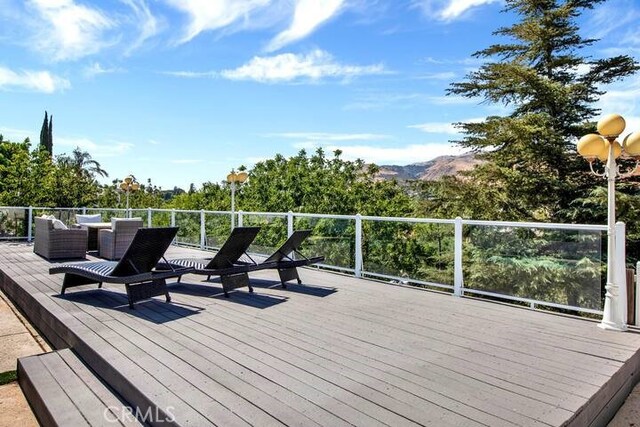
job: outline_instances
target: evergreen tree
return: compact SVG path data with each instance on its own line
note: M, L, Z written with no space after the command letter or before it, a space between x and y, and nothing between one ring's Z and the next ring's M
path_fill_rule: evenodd
M52 155L53 143L52 130L53 126L52 119L52 114L49 118L47 110L45 111L45 115L43 123L40 134L40 147L44 148L48 152L50 156Z
M49 132L49 124L48 113L49 112L45 111L45 115L40 134L40 146L48 151L47 146L48 148Z
M471 172L467 183L479 191L491 192L498 188L505 197L493 198L494 210L501 217L491 219L526 219L562 221L568 219L571 201L585 195L597 182L587 171L586 163L575 153L576 138L593 130L593 124L588 123L598 112L593 105L604 92L601 87L635 73L640 67L630 56L623 55L602 59L593 59L577 54L581 49L593 44L597 40L581 38L575 21L585 9L589 9L605 0L506 0L506 12L515 12L521 19L511 26L498 29L494 34L511 40L493 45L474 54L477 58L494 59L467 75L465 82L452 84L447 94L474 98L478 97L486 102L502 104L512 110L508 116L492 116L480 123L458 123L466 137L457 143L481 154L488 162ZM482 216L481 211L472 216Z
M53 153L53 124L53 115L51 115L49 121L48 132L47 143L46 148L50 155L54 154Z

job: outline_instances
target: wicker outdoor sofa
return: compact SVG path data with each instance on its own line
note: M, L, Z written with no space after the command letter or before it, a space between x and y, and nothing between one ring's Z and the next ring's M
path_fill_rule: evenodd
M35 231L34 252L39 255L47 259L61 259L86 258L88 236L87 230L77 229L60 229L54 228L53 220L47 218L35 217Z

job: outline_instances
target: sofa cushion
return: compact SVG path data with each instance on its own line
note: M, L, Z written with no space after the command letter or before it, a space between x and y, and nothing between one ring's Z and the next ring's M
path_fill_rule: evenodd
M61 220L57 219L52 219L53 227L55 229L67 230L68 228Z
M76 222L79 224L93 223L97 223L102 222L101 214L76 214Z

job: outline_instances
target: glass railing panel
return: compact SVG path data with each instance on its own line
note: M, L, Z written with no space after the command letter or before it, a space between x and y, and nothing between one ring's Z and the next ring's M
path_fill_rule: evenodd
M390 220L367 220L362 221L363 240L362 238L363 270L368 274L377 274L405 279L409 282L425 282L449 287L453 286L454 262L454 224L422 223L401 222Z
M171 224L171 211L161 211L151 210L151 222L150 227L169 227Z
M263 214L250 214L242 213L242 224L246 227L260 227L260 231L249 249L249 253L263 255L267 256L272 254L287 238L287 219L286 214L277 215Z
M590 230L571 230L479 225L466 225L464 229L463 258L464 284L465 288L515 297L580 308L598 310L602 310L602 284L604 269L602 254L602 232Z
M230 213L220 212L205 212L205 246L209 249L218 250L231 234L231 217Z
M175 226L179 228L176 237L175 242L181 244L192 246L200 246L200 219L201 215L199 211L175 211Z
M29 225L28 218L28 208L12 207L0 207L0 239L23 239L27 238Z
M350 219L323 217L305 216L301 217L297 216L294 219L294 230L311 229L312 233L305 243L303 252L307 257L318 256L324 256L325 260L322 264L352 271L355 267L355 219Z

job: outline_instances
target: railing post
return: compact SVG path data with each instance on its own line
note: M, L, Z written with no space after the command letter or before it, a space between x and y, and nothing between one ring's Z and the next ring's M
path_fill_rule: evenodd
M175 226L176 220L175 222L176 217L176 213L175 209L172 209L171 212L170 225L171 227L175 227Z
M294 230L294 218L293 213L292 211L288 211L287 216L287 235L288 237L292 235Z
M28 218L27 237L27 241L30 242L32 241L32 228L33 214L33 210L32 206L29 206L28 213Z
M147 208L147 227L150 228L152 227L152 212L151 208Z
M206 233L205 212L206 211L202 210L200 212L200 249L204 251L205 245Z
M456 216L454 226L454 295L459 297L463 295L463 285L464 287L463 275L462 260L463 250L462 246L463 240L462 238L463 224L461 217L457 217Z
M617 308L619 309L618 319L622 319L622 323L626 326L628 321L627 316L628 318L628 304L626 278L626 252L625 248L626 242L626 235L625 224L622 222L617 222L615 226L615 248L616 270L614 276L615 280L619 287L618 292L619 303Z
M238 227L243 227L243 212L244 211L240 210L237 212L238 218Z
M84 207L82 209L82 214L85 215L87 211L87 209L88 208Z
M355 219L355 277L362 277L363 258L362 249L362 220L360 214L356 214Z

